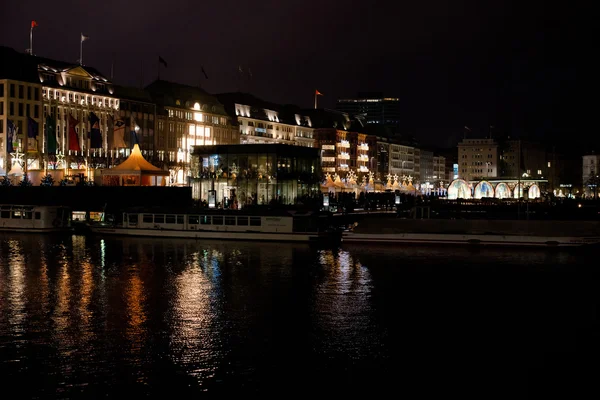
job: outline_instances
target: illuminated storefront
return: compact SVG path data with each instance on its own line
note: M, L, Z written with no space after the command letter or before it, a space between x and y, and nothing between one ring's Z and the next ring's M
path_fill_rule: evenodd
M302 196L313 196L319 194L320 162L318 149L278 144L248 144L238 145L197 146L192 149L191 174L192 197L196 200L209 202L214 197L215 207L238 208L255 204L268 204L273 201L285 204L295 204Z

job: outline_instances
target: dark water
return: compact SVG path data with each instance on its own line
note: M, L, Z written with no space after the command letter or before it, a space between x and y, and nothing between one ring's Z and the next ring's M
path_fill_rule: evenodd
M596 398L598 369L598 262L596 253L454 249L417 247L346 247L330 250L298 245L147 239L132 239L0 234L0 384L7 398L73 398L116 397L191 398L203 392L216 395L261 393L282 397L373 394L396 398L568 398Z

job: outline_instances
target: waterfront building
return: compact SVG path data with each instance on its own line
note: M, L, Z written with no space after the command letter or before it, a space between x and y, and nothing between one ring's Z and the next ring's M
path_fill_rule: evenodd
M194 146L192 154L191 173L192 196L195 200L206 201L210 207L242 208L248 205L268 204L274 201L284 204L294 204L303 197L318 195L321 177L319 149L299 146L291 146L277 143L271 144L259 144L202 146Z
M416 148L412 146L401 144L397 142L392 142L390 145L390 158L389 173L392 175L396 175L401 178L404 177L411 177L413 182L418 183L415 179L416 176L415 171L416 162L415 153Z
M239 144L239 130L225 110L223 104L214 96L209 94L200 88L161 80L157 80L145 88L155 105L157 110L154 154L150 159L153 164L164 169L168 169L170 173L170 184L179 185L187 184L187 178L190 174L189 166L193 146L228 144Z
M148 91L138 88L114 85L114 94L120 101L120 106L118 112L115 116L125 123L126 127L123 140L127 146L119 151L118 157L129 156L135 144L138 144L143 156L151 160L155 157L155 144L156 118L157 114L156 105L153 100ZM130 128L133 120L133 130Z
M42 174L53 173L55 181L70 176L84 174L89 177L93 168L108 166L111 158L111 149L109 145L109 119L119 108L119 99L115 96L112 81L92 67L25 54L6 47L0 47L0 87L2 95L0 100L0 168L8 170L18 162L27 173L31 181L37 184ZM46 134L48 123L51 128L51 138Z
M459 177L466 181L470 181L479 178L485 179L498 177L498 144L495 140L490 138L468 139L464 138L458 145Z
M313 129L311 118L294 105L280 105L262 100L248 93L235 92L215 95L224 106L226 111L239 127L240 143L245 144L261 143L270 144L277 143L309 147L314 147Z
M543 179L547 178L547 164L546 151L544 147L537 143L529 141L511 139L509 138L499 141L499 176L503 177L512 178L523 177L537 179Z
M600 183L600 155L594 154L591 154L582 156L582 179L584 196L589 197L598 198L598 186Z
M313 122L314 129L315 147L319 149L321 155L322 169L323 173L328 173L333 176L337 175L342 179L346 179L350 175L355 175L360 182L364 176L366 180L373 180L377 169L377 136L363 133L364 127L360 120L352 118L347 114L331 110L319 109L317 110L307 110Z
M388 138L386 137L377 136L377 165L376 178L381 180L388 174L390 173L390 143Z
M391 97L386 97L380 92L362 92L353 98L337 99L336 110L346 113L352 116L363 116L368 125L374 124L381 125L399 127L401 120L401 108L399 98Z
M435 185L437 187L444 184L449 182L446 171L446 158L440 155L433 156L433 172L432 181Z

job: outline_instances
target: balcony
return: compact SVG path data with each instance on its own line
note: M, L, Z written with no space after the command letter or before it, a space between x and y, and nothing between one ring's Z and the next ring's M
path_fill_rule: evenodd
M362 154L358 156L358 160L360 161L367 162L369 161L369 159L368 155Z
M337 145L338 148L349 148L350 146L349 142L346 140L341 140Z
M364 143L361 143L359 147L360 150L368 151L369 149L369 148L368 144Z
M346 160L350 159L350 155L347 153L343 152L341 153L337 156L339 160L340 159Z
M369 169L365 166L360 166L359 168L359 172L369 172Z

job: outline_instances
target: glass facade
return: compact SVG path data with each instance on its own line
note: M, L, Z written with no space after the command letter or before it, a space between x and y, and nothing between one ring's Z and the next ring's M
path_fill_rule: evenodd
M273 203L288 204L295 204L304 198L318 196L321 173L318 149L278 144L248 144L238 145L197 146L193 149L191 164L191 177L192 195L194 199L208 202L212 192L215 197L215 207L239 209L249 205L261 205Z

